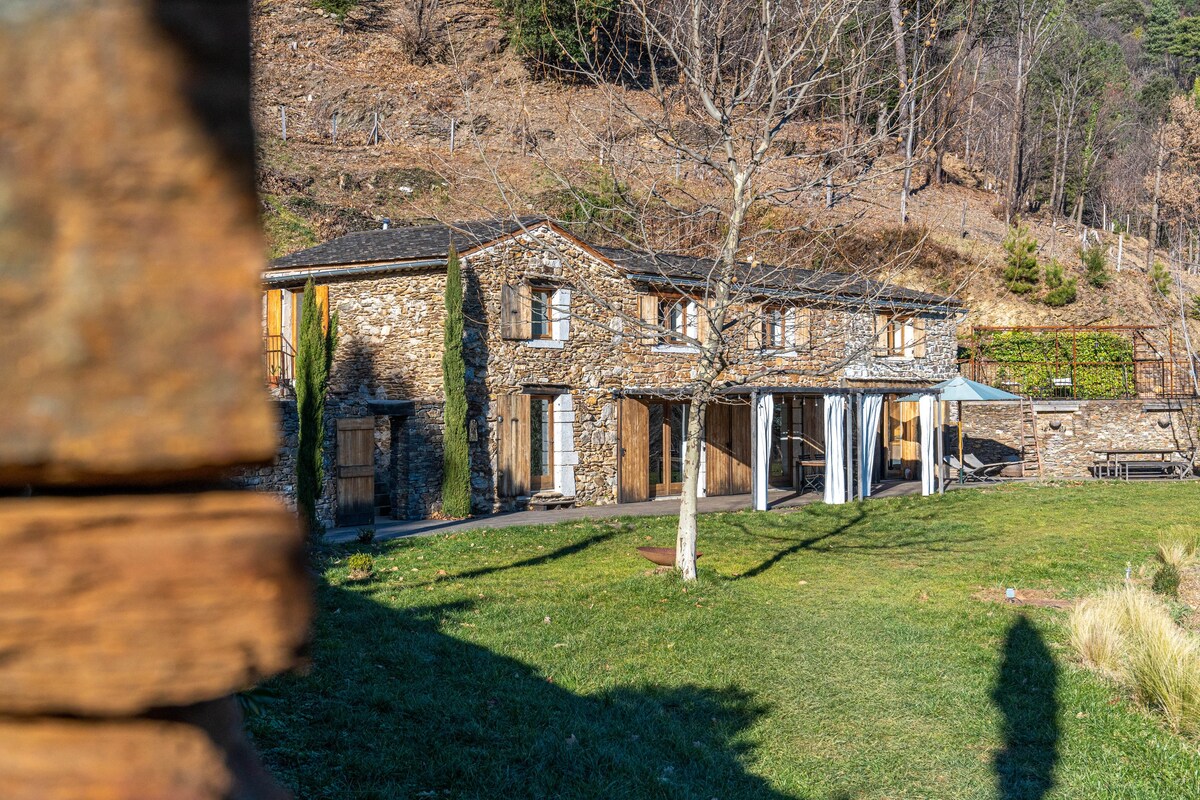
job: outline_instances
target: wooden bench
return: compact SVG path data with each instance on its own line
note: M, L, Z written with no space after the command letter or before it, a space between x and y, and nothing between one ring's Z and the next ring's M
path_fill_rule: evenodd
M537 496L531 497L527 507L531 510L542 510L540 511L563 509L574 507L576 498L557 495L555 496L547 496L541 497Z

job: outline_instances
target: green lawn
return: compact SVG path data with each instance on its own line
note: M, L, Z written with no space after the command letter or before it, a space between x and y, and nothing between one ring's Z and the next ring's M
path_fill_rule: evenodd
M257 743L277 775L303 798L967 798L1169 799L1200 798L1200 748L1171 734L1119 693L1076 665L1065 643L1065 611L1005 606L972 598L980 589L1012 586L1074 597L1120 580L1127 562L1145 562L1162 527L1198 519L1200 491L1191 483L1009 487L774 514L744 513L701 517L701 580L686 588L672 575L652 575L633 547L674 542L671 518L608 521L458 534L375 546L377 577L364 583L346 581L345 549L324 553L311 670L270 684L281 697L250 724Z

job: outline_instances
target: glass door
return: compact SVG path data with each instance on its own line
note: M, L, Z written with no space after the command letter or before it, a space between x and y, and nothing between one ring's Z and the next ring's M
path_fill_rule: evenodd
M662 496L678 494L682 492L684 444L686 437L688 410L688 404L662 401L652 401L648 403L649 419L648 429L649 483L651 496Z

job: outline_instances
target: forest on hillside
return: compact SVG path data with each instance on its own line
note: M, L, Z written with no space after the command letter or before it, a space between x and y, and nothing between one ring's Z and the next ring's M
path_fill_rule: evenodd
M803 7L757 0L706 3L702 46L752 57L754 25L769 24L780 41L795 23L836 26L826 85L818 87L795 110L795 118L836 126L848 140L841 145L849 153L864 136L890 139L918 182L943 182L945 155L953 152L998 192L1007 218L1037 211L1081 225L1150 237L1180 264L1195 263L1200 212L1200 0L896 0L844 0ZM536 79L572 83L605 80L637 85L670 79L680 64L670 42L694 9L689 1L659 0L495 0L509 48L523 59ZM399 11L407 55L417 63L451 58L452 14L446 0L403 0ZM359 0L316 0L316 5L342 19L360 5Z

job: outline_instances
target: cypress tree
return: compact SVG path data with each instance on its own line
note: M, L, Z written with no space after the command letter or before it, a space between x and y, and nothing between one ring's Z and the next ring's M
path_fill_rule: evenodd
M443 372L444 411L442 512L448 517L459 518L469 516L471 512L471 487L470 462L467 429L467 405L463 348L463 286L460 261L452 245L449 255L445 297L446 315L444 327Z
M322 530L316 514L316 508L323 486L324 413L329 377L336 341L337 317L333 314L326 329L322 323L322 313L317 301L314 283L309 279L304 289L301 310L301 320L295 362L295 386L298 420L298 448L296 464L296 492L298 509L311 534Z

